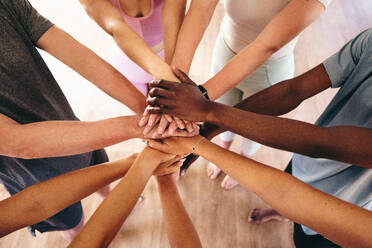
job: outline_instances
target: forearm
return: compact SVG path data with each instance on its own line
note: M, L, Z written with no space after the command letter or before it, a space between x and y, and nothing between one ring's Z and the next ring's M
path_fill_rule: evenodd
M103 148L132 138L140 137L143 128L138 127L138 122L141 116L124 116L104 120L91 122L69 121L45 121L21 125L14 122L7 127L8 131L7 135L3 135L4 138L0 147L1 155L31 159L49 157L65 156L83 153ZM0 129L2 133L4 126Z
M140 153L128 172L110 194L101 204L80 233L70 244L69 247L107 247L115 236L126 219L129 215L136 203L147 182L158 165L160 161L158 155L159 152L147 147Z
M105 61L99 57L91 50L77 41L72 37L62 30L54 26L43 35L38 42L38 45L43 49L64 63L110 96L127 106L136 113L142 113L146 106L145 98L124 76Z
M202 156L209 161L213 162L247 189L255 193L281 214L318 232L333 241L343 246L350 247L369 247L372 242L368 230L372 229L372 214L368 211L340 200L315 189L287 174L278 170L254 161L224 149L210 142L203 140L197 147L196 153Z
M248 45L241 51L221 70L212 78L202 85L208 90L210 98L214 100L221 96L240 82L254 71L276 52L293 39L323 13L325 7L317 0L311 0L307 1L299 0L291 0L265 27L254 41Z
M175 49L179 30L183 21L185 12L186 2L185 0L167 0L163 2L162 21L163 32L164 48L164 59L167 64L171 64Z
M139 35L126 25L121 25L118 22L117 27L113 28L112 35L115 41L124 53L137 64L142 68L149 73L156 79L161 79L175 81L179 81L173 74L168 64L157 55L151 49Z
M93 193L104 186L125 175L125 174L136 157L131 156L114 162L110 162L68 173L29 187L22 191L0 202L0 207L2 215L0 218L0 235L1 237L19 229L39 222L48 218L64 208L80 200Z
M188 74L190 69L195 52L213 15L215 9L218 3L218 0L192 0L190 6L190 7L185 17L180 30L177 41L175 52L173 57L172 64L179 69Z
M230 131L262 144L279 149L297 153L316 158L325 158L359 165L370 168L372 164L372 134L371 129L347 126L323 127L318 126L300 121L279 117L258 114L229 107L228 106L216 103L208 121Z
M188 215L183 205L176 185L171 175L158 177L157 176L158 188L163 210L163 216L166 228L169 241L172 247L189 247L191 248L202 247L200 240L191 220Z

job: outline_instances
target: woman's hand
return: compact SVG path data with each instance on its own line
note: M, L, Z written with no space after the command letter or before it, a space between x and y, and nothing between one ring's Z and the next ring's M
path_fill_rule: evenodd
M183 158L181 156L177 156L172 159L166 162L161 163L154 172L153 175L156 176L163 176L175 173L178 171L182 164L182 161L179 160Z
M151 147L155 149L163 152L172 154L177 155L189 154L195 151L196 147L196 146L205 138L198 135L197 136L191 137L173 137L164 139L160 141L156 140L146 140L146 144Z

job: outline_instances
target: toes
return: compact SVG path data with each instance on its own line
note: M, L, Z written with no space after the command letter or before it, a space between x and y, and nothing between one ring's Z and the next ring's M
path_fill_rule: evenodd
M208 164L207 171L207 175L212 179L216 179L220 173L222 171L219 168L212 164Z
M234 187L238 185L238 183L233 179L227 175L226 175L222 183L221 184L222 188L226 189L227 190L233 189Z

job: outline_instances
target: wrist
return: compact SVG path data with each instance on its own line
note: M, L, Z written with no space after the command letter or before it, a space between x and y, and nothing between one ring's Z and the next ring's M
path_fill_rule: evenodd
M201 139L197 140L199 141L195 143L192 148L192 153L196 155L200 155L198 156L202 155L200 153L202 146L206 143L204 142L208 142L208 141L205 137L201 137Z

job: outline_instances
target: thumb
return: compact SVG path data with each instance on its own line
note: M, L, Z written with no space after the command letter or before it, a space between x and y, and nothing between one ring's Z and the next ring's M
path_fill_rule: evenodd
M172 70L174 74L181 82L185 83L189 83L193 82L191 80L186 73L185 73L174 66L172 66Z

